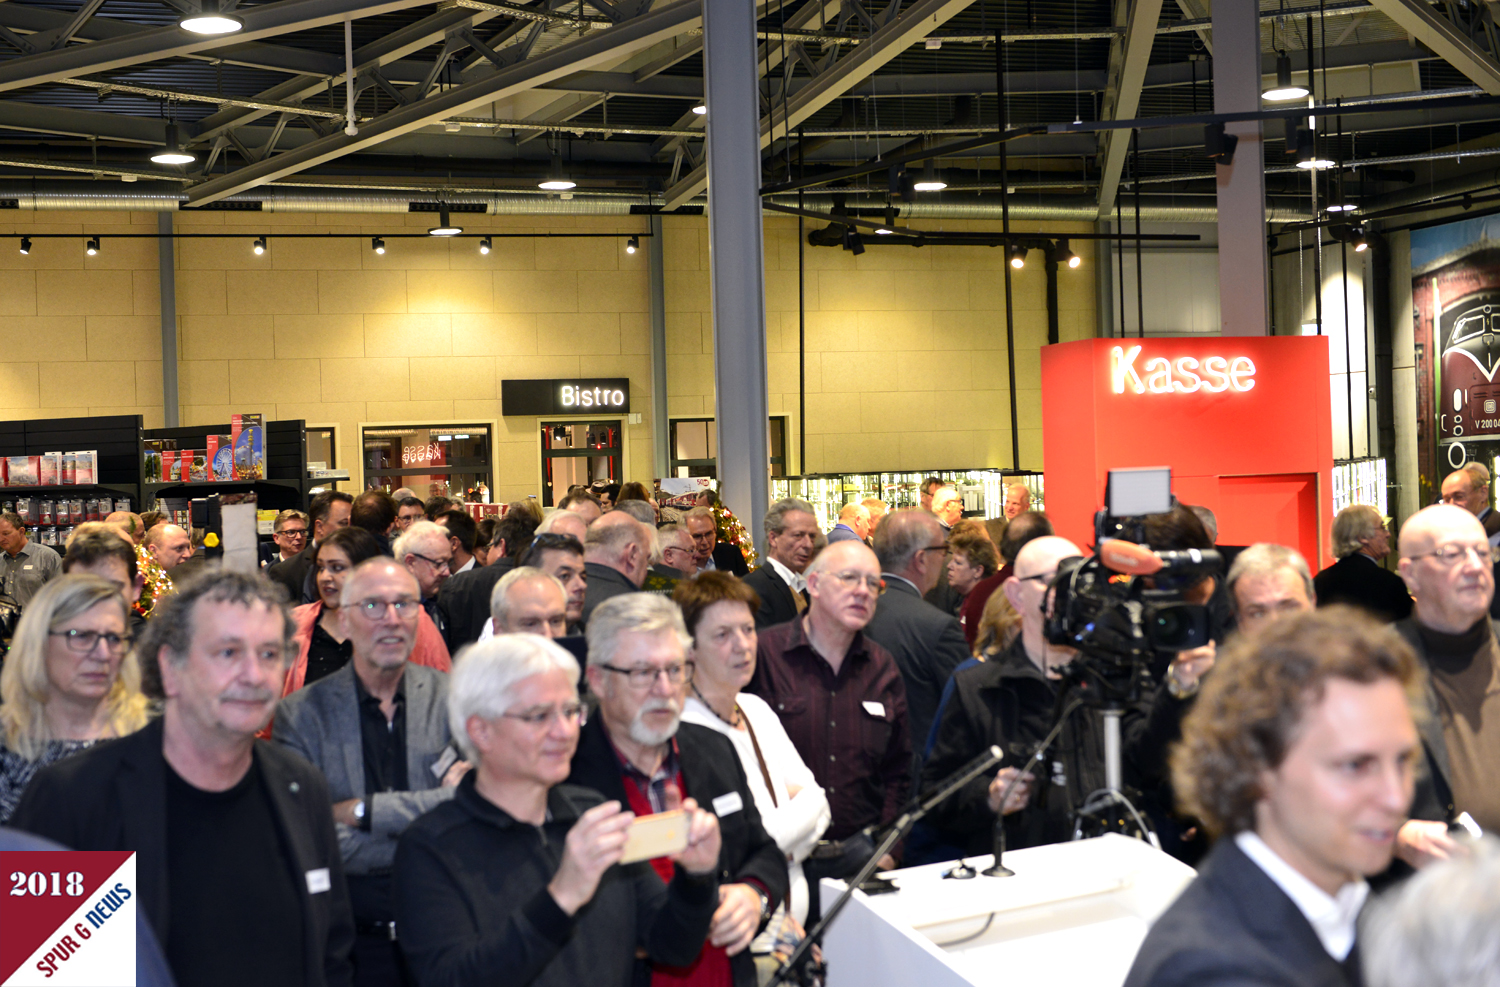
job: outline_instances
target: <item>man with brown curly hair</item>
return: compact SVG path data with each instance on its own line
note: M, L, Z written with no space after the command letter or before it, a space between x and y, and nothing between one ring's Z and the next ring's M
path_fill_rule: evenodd
M1355 922L1370 890L1365 878L1385 870L1392 860L1398 828L1407 817L1422 749L1414 718L1425 683L1416 656L1399 635L1352 608L1334 607L1282 619L1258 634L1239 638L1221 655L1184 724L1183 740L1172 754L1173 781L1184 808L1202 820L1218 839L1194 881L1154 925L1135 960L1125 987L1206 987L1241 984L1332 987L1359 983Z

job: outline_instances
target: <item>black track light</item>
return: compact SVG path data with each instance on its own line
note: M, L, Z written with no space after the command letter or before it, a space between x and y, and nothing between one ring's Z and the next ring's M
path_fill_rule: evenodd
M1059 239L1054 255L1055 262L1074 270L1081 265L1081 258L1071 250L1068 239Z
M266 252L268 245L266 236L262 236L253 241L253 252L258 256L262 255Z
M639 237L633 234L627 241L625 248L627 254L634 254L639 248Z
M492 242L491 237L485 236L480 240L479 247L479 251L481 255L488 255L492 249Z
M1352 244L1356 252L1362 252L1368 249L1369 245L1369 238L1363 226L1359 226L1354 228L1352 240Z
M86 254L89 256L95 256L101 251L101 244L100 237L95 235L86 242Z
M1205 126L1204 143L1206 156L1216 164L1231 165L1238 140L1238 136L1231 134L1226 134L1224 123L1214 123Z
M866 250L861 235L852 228L845 227L842 246L856 256L863 254Z
M386 251L385 240L381 237L377 236L372 238L371 243L372 250L379 255L384 255Z
M1010 267L1018 270L1024 268L1026 258L1028 250L1024 245L1016 244L1009 247L1008 251Z
M32 242L30 236L22 236L20 240L20 245L19 252L24 255L28 255L31 250Z

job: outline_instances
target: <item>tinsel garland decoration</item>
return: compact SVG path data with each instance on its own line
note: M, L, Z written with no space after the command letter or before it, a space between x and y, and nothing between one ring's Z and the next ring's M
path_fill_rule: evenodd
M716 523L718 542L732 544L740 550L749 568L754 569L758 563L758 555L754 547L753 540L744 526L734 514L720 502L712 506Z
M144 577L144 586L141 595L132 608L144 617L149 617L156 604L164 597L174 591L173 583L167 572L156 560L149 550L142 545L137 545L135 549L137 558L138 570Z

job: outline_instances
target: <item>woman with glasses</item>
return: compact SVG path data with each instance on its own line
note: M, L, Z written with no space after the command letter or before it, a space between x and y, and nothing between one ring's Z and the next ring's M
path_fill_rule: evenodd
M318 544L313 560L318 601L293 608L295 658L287 672L282 695L287 695L336 671L350 660L353 648L339 625L340 594L347 574L365 560L383 554L376 538L362 528L348 527L338 529ZM424 612L419 615L417 636L410 661L446 672L452 667L449 652L431 618Z
M8 821L33 775L41 768L104 739L128 735L144 726L148 718L147 700L141 692L139 664L128 646L126 609L119 587L95 575L64 575L47 583L26 607L0 675L0 825Z
M729 574L711 571L679 584L674 594L692 641L694 668L682 720L713 729L729 738L741 762L764 827L787 858L790 911L783 903L749 949L758 957L789 953L803 934L801 924L806 918L810 893L801 865L832 820L827 797L793 745L775 712L760 698L742 691L754 674L758 641L754 622L761 603L755 591Z

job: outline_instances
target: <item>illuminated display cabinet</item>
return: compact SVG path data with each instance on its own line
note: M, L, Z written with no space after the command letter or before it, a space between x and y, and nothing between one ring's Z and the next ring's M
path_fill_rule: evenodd
M822 529L829 530L837 523L839 512L845 504L875 497L884 501L891 510L919 506L921 484L929 475L954 484L964 502L964 517L991 519L1003 517L1005 488L1012 483L1021 482L1031 491L1031 510L1045 510L1042 472L993 469L965 469L912 472L890 472L823 474L774 478L770 481L772 501L788 497L798 497L812 503Z
M1333 468L1332 478L1333 496L1333 509L1335 516L1346 507L1356 504L1363 504L1376 507L1383 517L1388 517L1386 460L1381 457L1337 462Z

